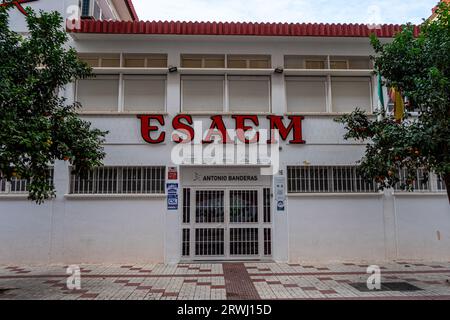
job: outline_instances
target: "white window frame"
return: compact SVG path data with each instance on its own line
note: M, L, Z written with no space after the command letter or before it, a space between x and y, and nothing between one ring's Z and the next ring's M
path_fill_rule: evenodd
M333 99L332 90L332 78L336 78L329 75L324 76L286 76L284 80L284 112L287 114L346 114L351 112L334 112L332 103ZM318 77L322 77L326 78L326 112L295 112L289 111L288 106L288 97L286 81L291 81L287 78L305 80L309 78L312 79ZM368 79L369 90L370 108L369 115L373 114L377 108L374 104L375 100L374 97L374 81L373 77L365 76L358 77L350 76L339 76L338 78L348 79L363 78Z
M329 104L330 109L329 112L333 113L346 114L352 112L350 111L344 112L340 112L334 111L333 104L333 96L332 89L333 79L331 78L336 78L345 79L349 81L353 81L358 82L355 80L360 79L364 79L368 80L369 92L369 108L370 106L369 114L373 114L375 110L373 92L374 92L373 83L373 77L365 76L356 77L352 76L330 76L329 74L328 78L329 96L330 99ZM355 108L357 107L356 105Z
M223 112L226 110L228 101L227 96L227 76L225 75L182 75L180 78L180 106L181 112L188 113L206 113L206 114L219 112ZM191 111L185 110L184 105L184 81L203 81L214 80L218 80L218 77L223 77L223 88L222 111L204 110L206 111Z
M230 77L235 78L241 78L238 80L229 80L227 75L226 87L227 99L226 109L225 112L239 113L260 114L267 114L272 113L273 108L272 103L272 77L270 76L258 76L244 75L246 76L238 75L229 75ZM230 101L229 86L229 81L238 81L242 80L243 81L247 80L249 81L253 80L262 81L266 81L266 78L268 83L268 88L269 110L265 111L247 111L243 110L239 111L231 111L230 108L230 104L229 99Z
M162 75L130 75L121 73L121 77L120 82L121 86L119 85L119 96L119 108L120 112L129 113L167 113L167 77ZM163 80L165 89L164 90L164 102L163 109L155 111L154 110L146 111L145 110L141 111L131 111L125 110L125 81L128 80L127 77L130 77L130 79L140 79L145 80L154 79Z
M183 75L180 78L180 112L195 114L196 113L200 114L223 113L223 114L232 112L233 113L264 114L268 114L272 112L272 81L271 76L267 76L231 75L226 74L224 75ZM221 111L206 110L202 111L193 111L185 110L183 101L184 85L183 83L184 79L188 80L192 80L197 78L200 80L217 79L217 77L223 77L224 90L223 99L223 107ZM265 111L230 111L230 106L229 85L229 81L234 81L229 79L229 77L239 77L243 80L247 79L252 80L258 79L260 81L268 81L269 110Z
M91 190L87 192L79 192L79 190L83 191L85 184L79 175L73 174L71 172L72 168L69 168L69 186L68 184L69 195L78 196L88 195L97 196L107 195L111 196L118 195L126 196L135 195L164 195L166 191L165 185L167 180L166 177L167 167L160 165L153 165L149 166L109 166L97 167L89 171L89 175L97 173L101 170L117 170L117 174L115 180L111 180L111 183L116 183L116 190L109 192L107 183L105 192L98 192L98 187L100 179L93 177L86 183L92 184ZM128 169L137 170L141 170L141 175L145 169L156 170L162 178L160 179L155 179L154 181L158 182L161 189L159 190L149 190L150 192L144 192L144 185L147 181L141 176L140 181L141 185L141 192L124 192L123 185L123 174L124 170L130 170ZM78 179L78 191L76 190L76 179ZM82 182L82 187L79 186ZM151 182L154 180L148 180Z
M23 189L18 191L11 191L12 187L12 181L2 181L3 184L4 182L5 190L2 191L0 188L0 196L21 195L28 195L29 191L26 190L30 182L29 180L23 179L15 178L12 180L16 181L13 183L19 183L23 185ZM53 167L49 167L50 174L49 181L50 183L54 184L54 169Z
M326 76L286 76L284 80L285 107L285 113L288 114L324 114L328 113L330 109L329 102L329 82ZM325 80L324 82L325 86L324 90L325 98L325 112L317 111L318 112L312 111L299 112L293 111L289 111L288 100L288 96L287 87L286 83L289 81L307 81L312 78L317 80L321 78ZM322 81L318 81L316 82L320 82Z
M135 76L142 76L143 78L148 77L164 77L165 84L164 109L160 111L126 111L124 105L124 99L125 101L124 92L124 76L129 76L128 74L120 73L119 74L97 75L97 77L108 76L118 76L118 106L117 110L111 111L95 110L91 110L81 111L81 113L116 113L133 114L137 113L142 114L163 113L167 113L167 98L168 94L167 77L163 75L152 75L154 74L146 75L132 75ZM77 80L74 87L74 93L75 101L79 101L78 91L79 81ZM91 79L82 79L85 80L95 80L95 78Z

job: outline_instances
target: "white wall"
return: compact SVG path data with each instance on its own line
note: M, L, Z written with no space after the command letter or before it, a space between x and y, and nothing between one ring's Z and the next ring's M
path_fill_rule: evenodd
M365 261L369 263L397 260L440 261L448 261L450 257L450 210L446 195L423 195L401 194L395 195L393 201L389 201L389 196L382 194L378 196L291 196L288 201L289 239L289 262L326 262Z
M326 197L289 197L288 203L289 213L289 261L348 261L357 259L358 260L384 260L384 244L383 203L380 196L355 197L330 196Z
M64 200L63 210L57 210L53 208L57 200L51 201L42 206L38 206L26 200L18 201L0 201L0 264L22 263L27 264L62 263L125 263L129 262L144 263L164 261L164 208L165 200L116 200Z
M450 207L446 195L440 196L425 195L417 197L409 195L396 197L395 207L398 241L398 259L409 259L450 261Z

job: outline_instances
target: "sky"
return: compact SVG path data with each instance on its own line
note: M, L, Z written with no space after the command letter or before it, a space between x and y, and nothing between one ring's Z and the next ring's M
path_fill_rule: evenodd
M428 18L431 14L431 9L437 4L438 0L162 0L133 0L137 12L141 20L217 21L235 22L239 21L252 22L307 22L344 23L399 24L409 22L417 24L422 22L422 18Z

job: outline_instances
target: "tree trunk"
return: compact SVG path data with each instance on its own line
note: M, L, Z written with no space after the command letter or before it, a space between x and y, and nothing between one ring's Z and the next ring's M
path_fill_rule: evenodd
M450 174L446 174L444 177L444 179L446 187L448 197L449 201L450 204Z

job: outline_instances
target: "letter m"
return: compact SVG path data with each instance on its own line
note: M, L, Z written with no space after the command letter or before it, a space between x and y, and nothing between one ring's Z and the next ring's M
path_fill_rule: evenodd
M271 115L266 117L270 120L270 129L272 134L272 130L278 130L281 138L285 141L287 140L291 132L293 131L292 138L288 143L295 144L304 144L305 142L302 137L302 122L304 118L303 116L289 116L288 118L290 121L289 125L286 127L283 121L284 117L282 116ZM268 144L272 143L272 137L268 140Z

